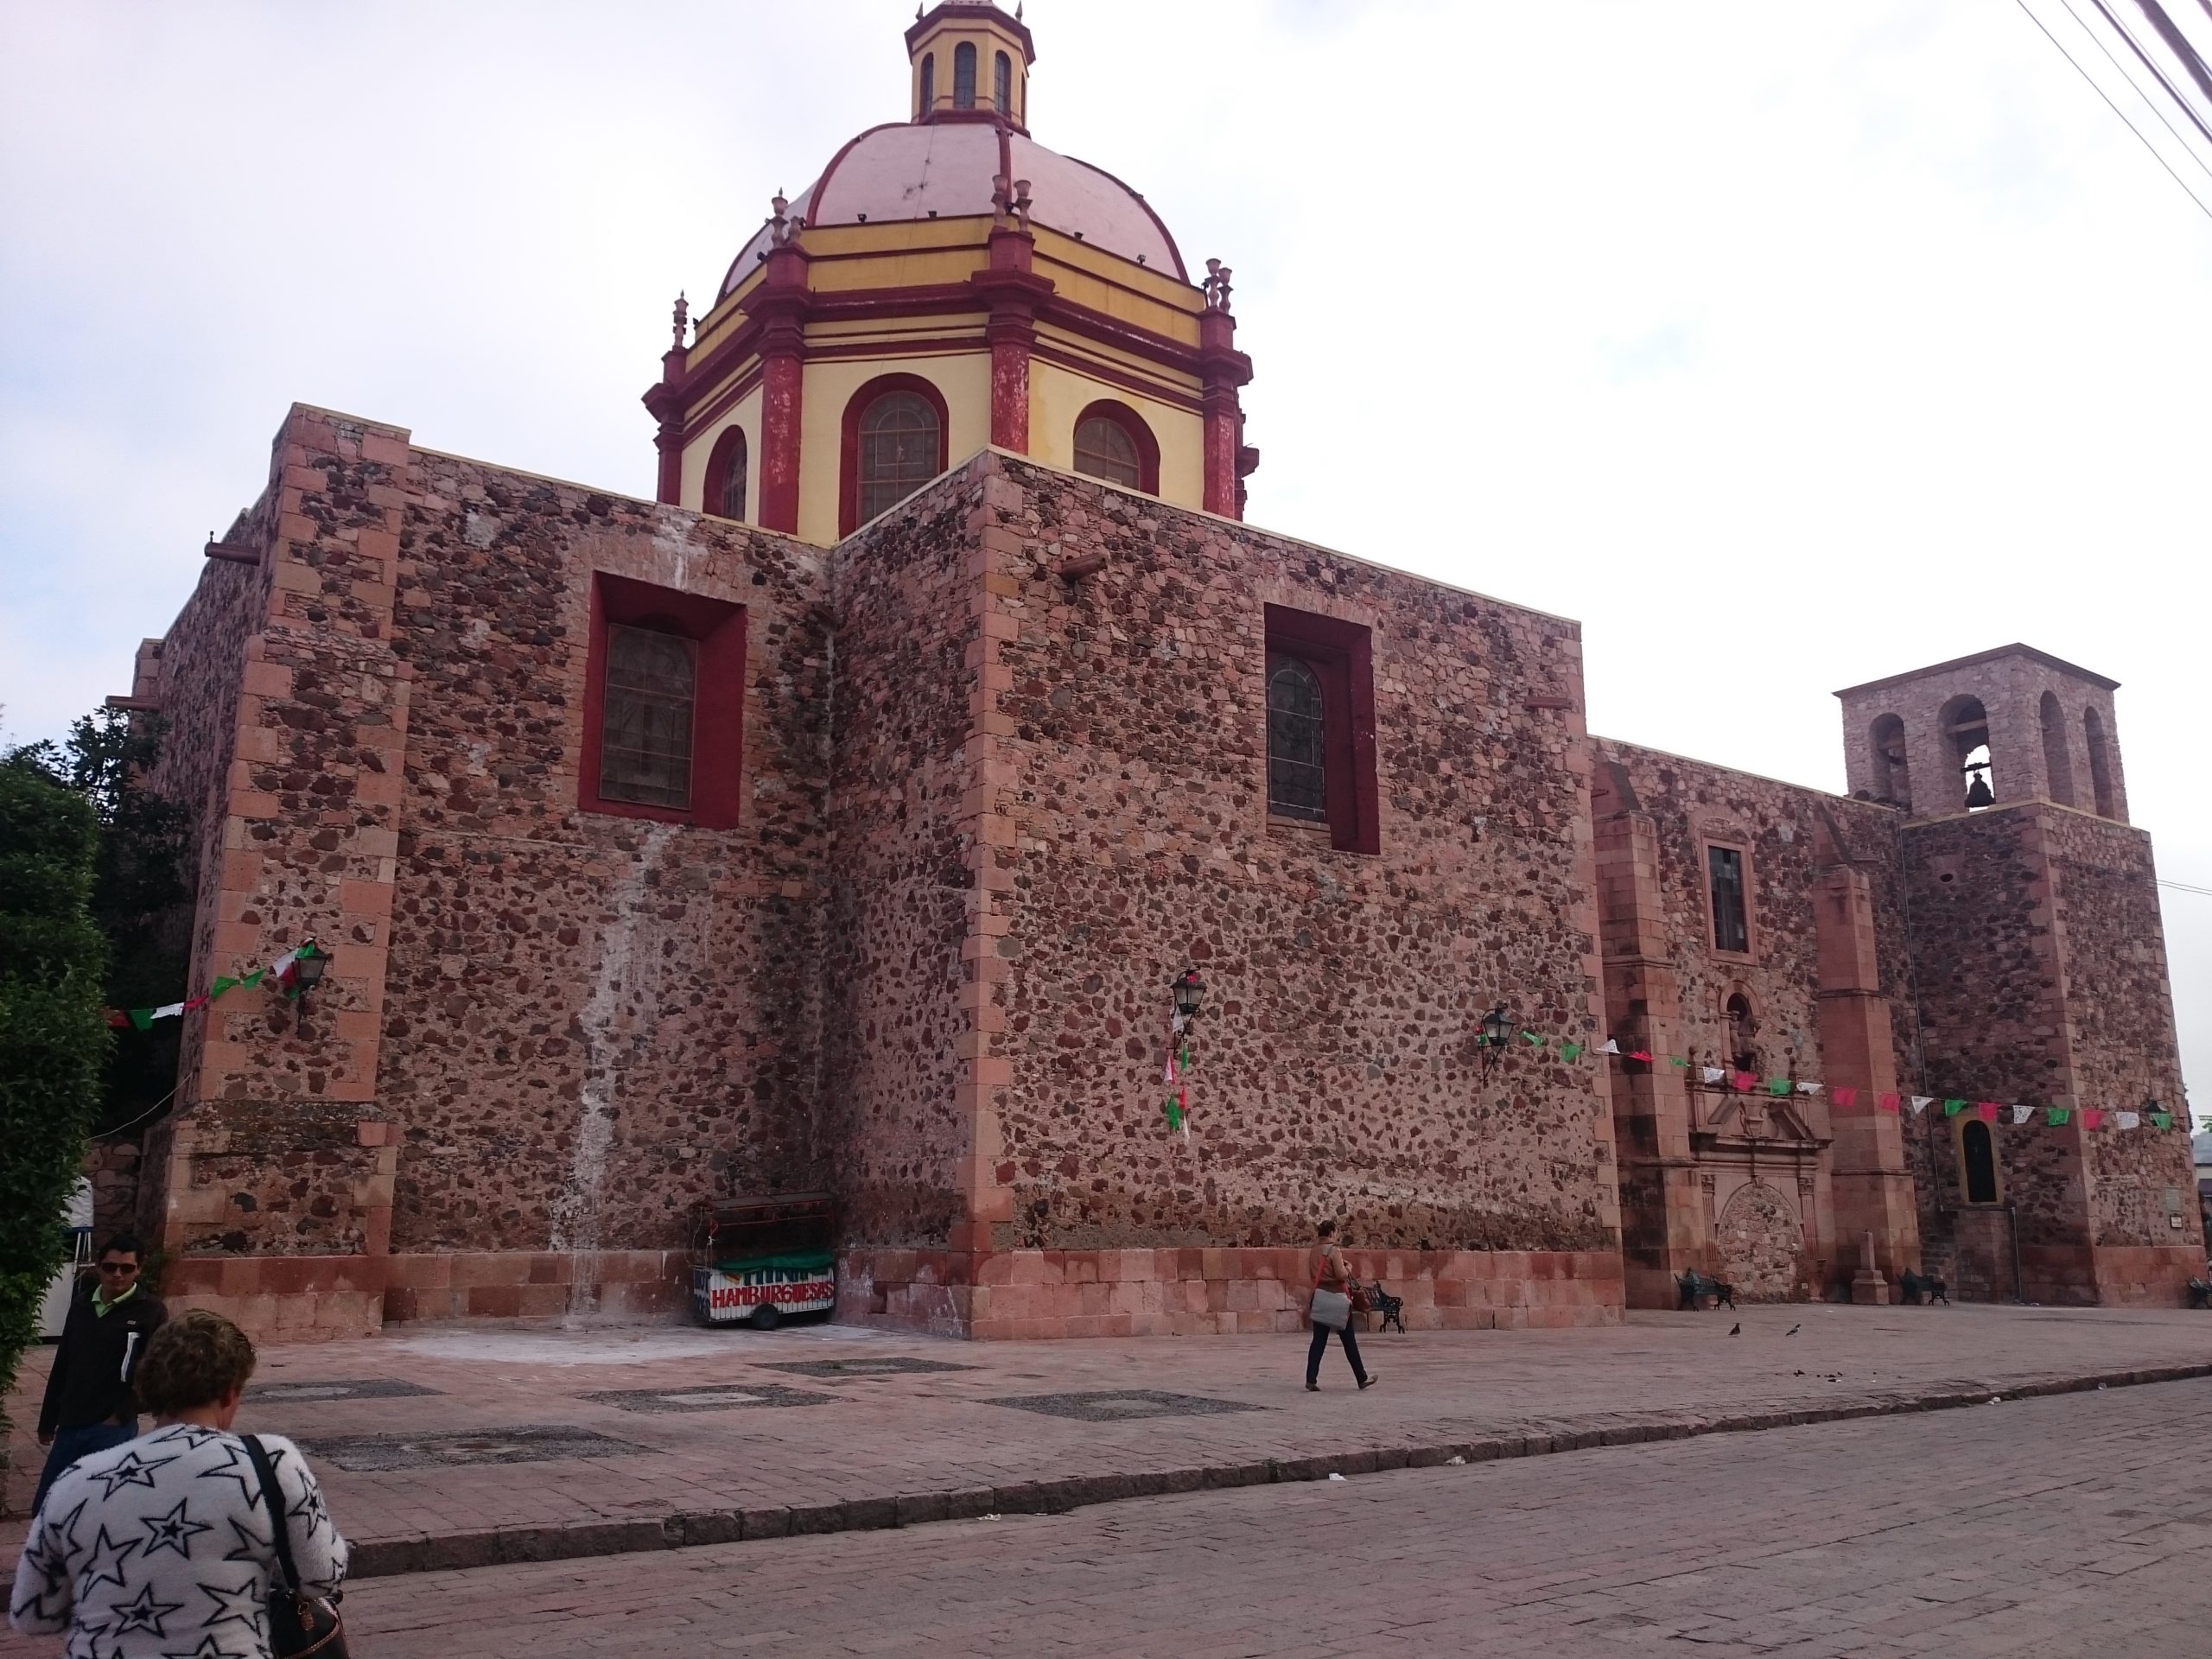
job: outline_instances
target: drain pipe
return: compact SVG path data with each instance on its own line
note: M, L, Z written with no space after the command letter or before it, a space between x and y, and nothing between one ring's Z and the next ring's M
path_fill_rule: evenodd
M2016 1304L2024 1305L2016 1202L2008 1198L2006 1206L2012 1263L2014 1272Z

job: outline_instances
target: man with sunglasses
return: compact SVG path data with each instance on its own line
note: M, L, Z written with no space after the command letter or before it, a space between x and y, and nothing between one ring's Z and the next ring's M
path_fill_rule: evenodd
M122 1233L108 1240L97 1260L97 1274L74 1294L49 1376L38 1423L38 1442L49 1449L33 1506L35 1514L54 1480L77 1460L135 1439L138 1432L132 1377L148 1340L167 1317L162 1303L139 1287L142 1249L136 1236Z

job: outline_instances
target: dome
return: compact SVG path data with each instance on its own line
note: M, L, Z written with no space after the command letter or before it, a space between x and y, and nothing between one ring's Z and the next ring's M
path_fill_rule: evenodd
M991 214L995 175L1030 181L1033 222L1078 238L1090 245L1189 280L1173 239L1141 195L1103 169L1050 150L1021 134L985 121L889 124L871 129L851 141L833 158L822 177L792 200L790 211L812 226ZM725 296L752 270L769 244L765 226L741 251L720 288Z

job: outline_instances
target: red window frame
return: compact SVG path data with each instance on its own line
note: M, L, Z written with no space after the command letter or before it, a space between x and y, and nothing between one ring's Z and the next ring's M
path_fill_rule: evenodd
M741 603L694 594L605 572L594 572L577 799L582 811L719 829L734 827L740 820L743 786L743 705L747 608ZM692 640L698 646L691 757L691 806L682 809L603 798L599 792L605 706L607 632L615 625L654 628Z
M1380 853L1379 812L1371 629L1365 626L1268 603L1264 609L1264 646L1260 679L1264 711L1267 657L1278 652L1307 662L1320 680L1324 702L1325 798L1332 846L1338 850L1373 855ZM1263 801L1266 798L1266 755L1263 741L1262 764Z
M842 416L839 537L850 536L859 526L860 480L859 476L860 426L867 409L879 397L897 391L912 391L932 404L937 414L938 442L935 474L943 474L949 464L949 409L941 391L926 378L909 373L896 372L877 377L858 388L848 401Z

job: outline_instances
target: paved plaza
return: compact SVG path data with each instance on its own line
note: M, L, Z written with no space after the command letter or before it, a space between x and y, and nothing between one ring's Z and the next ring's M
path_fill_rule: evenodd
M2201 1659L2212 1621L2212 1493L2202 1452L2212 1441L2212 1381L2200 1380L1522 1459L1146 1499L1055 1516L1011 1516L914 1529L385 1579L357 1586L345 1603L356 1653L386 1659L598 1656L935 1654L1317 1659L1321 1656L1789 1656L1791 1659L1920 1655L2030 1659Z
M2170 1310L1788 1306L1696 1314L1634 1313L1624 1325L1596 1330L1369 1335L1363 1345L1380 1386L1356 1394L1342 1356L1330 1352L1319 1395L1302 1391L1303 1336L966 1344L830 1325L798 1325L772 1334L668 1325L588 1332L431 1326L360 1341L266 1348L242 1423L300 1439L310 1450L363 1577L907 1524L995 1512L1061 1509L1166 1491L1314 1478L1327 1471L1485 1459L1976 1401L1988 1396L2212 1371L2212 1318ZM25 1430L48 1351L36 1351L19 1385L11 1504L20 1515L37 1464ZM24 1524L0 1522L0 1548L11 1554ZM1756 1441L1727 1434L1738 1457Z

